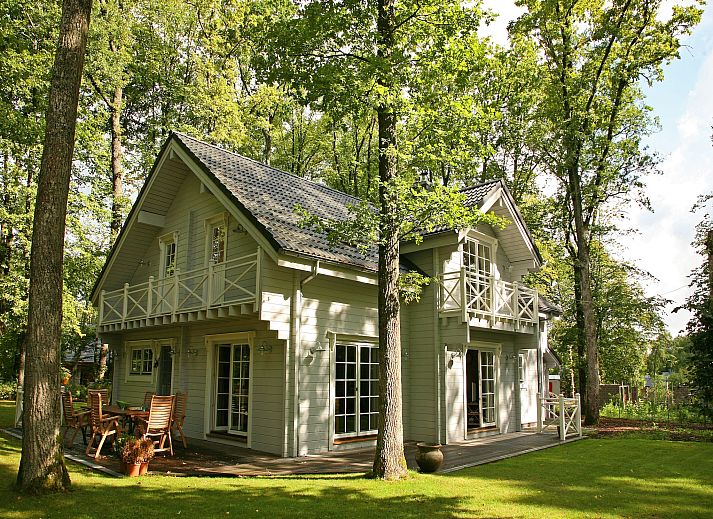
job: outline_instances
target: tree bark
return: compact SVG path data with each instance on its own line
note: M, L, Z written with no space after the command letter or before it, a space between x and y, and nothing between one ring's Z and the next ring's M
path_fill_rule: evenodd
M577 252L574 271L575 275L575 285L579 285L581 299L575 303L580 306L583 323L584 344L586 348L587 364L584 405L585 423L589 425L599 423L599 384L600 380L597 338L597 325L592 296L591 283L590 244L590 230L585 223L583 211L583 200L577 154L578 144L576 139L572 138L567 148L569 157L567 166L569 188L572 204Z
M379 248L379 293L378 302L379 324L379 389L379 422L376 451L373 467L373 475L378 478L389 479L399 479L407 475L403 441L400 323L399 278L399 258L400 222L395 218L398 196L392 184L397 175L397 163L396 114L391 100L381 101L377 109L379 140L379 172L381 183L379 192L381 219L381 242ZM387 63L394 45L395 9L394 0L379 0L377 26L379 45L378 54ZM383 77L378 80L389 91L393 87L390 77Z
M124 217L123 210L123 165L121 116L123 100L123 89L119 86L115 86L112 102L109 107L111 116L111 161L112 183L112 203L110 229L112 242L116 239L122 226Z
M54 64L47 111L45 135L35 208L30 271L30 287L26 357L22 452L17 481L20 491L27 493L68 490L71 483L63 458L60 437L60 341L62 314L63 258L66 211L74 145L79 92L86 48L92 0L64 0L58 43Z
M100 346L99 368L98 373L98 381L104 381L107 369L108 348L108 344L102 342Z

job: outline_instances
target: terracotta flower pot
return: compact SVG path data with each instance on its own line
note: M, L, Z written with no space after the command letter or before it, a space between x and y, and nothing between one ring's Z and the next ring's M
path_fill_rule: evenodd
M416 458L421 473L432 473L437 471L440 467L444 458L440 444L420 443L417 444L418 452Z
M136 477L145 475L148 471L148 462L140 463L127 463L121 460L121 472L129 477Z

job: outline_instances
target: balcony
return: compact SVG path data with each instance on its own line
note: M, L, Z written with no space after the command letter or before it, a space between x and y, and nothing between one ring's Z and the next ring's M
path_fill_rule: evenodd
M260 291L260 268L261 252L259 248L257 252L217 264L184 272L177 268L172 275L157 279L152 276L145 282L134 285L125 284L122 289L101 292L97 330L101 332L131 329L255 313L257 309Z
M447 272L436 276L438 287L438 304L439 314L444 317L456 315L461 317L462 321L472 325L506 329L523 332L532 332L538 321L538 296L537 291L522 284L503 281L461 268L461 271Z

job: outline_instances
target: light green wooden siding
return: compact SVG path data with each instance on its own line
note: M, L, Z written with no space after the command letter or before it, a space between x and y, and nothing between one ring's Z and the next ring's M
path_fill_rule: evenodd
M319 276L304 286L301 327L301 345L299 385L298 399L299 403L299 454L323 451L330 449L332 401L330 397L331 373L334 351L330 349L328 332L344 335L378 338L377 292L376 286L323 276ZM309 351L318 342L327 350L308 356Z
M404 409L405 437L418 441L437 441L437 409L438 401L436 383L438 375L436 367L437 357L437 349L434 326L435 301L437 285L431 284L423 289L420 302L402 307L409 327L409 358L404 364L408 364L408 376L404 386L404 392L408 395ZM434 272L433 253L430 249L408 255L408 258L429 275Z
M163 228L155 230L155 238L145 252L143 263L139 265L129 283L133 285L147 281L149 277L159 278L160 264L160 253L159 238L167 234L177 232L176 267L185 272L206 266L206 221L211 218L227 210L210 192L201 192L201 182L192 174L188 174L179 189L173 202L170 206L165 218L165 224ZM234 219L230 216L228 220L226 260L255 253L257 249L257 242L245 232L239 229ZM254 280L254 275L243 279Z
M266 324L253 319L235 319L217 322L193 323L185 332L176 327L126 334L123 342L136 340L174 338L178 354L174 356L174 390L188 391L187 415L184 429L188 437L203 438L205 431L205 411L214 409L214 379L213 366L208 366L208 353L206 347L206 335L255 331L254 347L251 353L252 371L251 389L252 395L252 406L250 410L252 419L251 448L262 451L279 454L283 453L285 383L284 342L277 339L274 333L268 330ZM124 376L127 363L120 360L116 367L120 369L119 380L119 399L138 404L142 403L145 391L153 391L156 384L136 383ZM272 352L260 354L257 349L264 342L272 347ZM208 374L209 386L205 386ZM189 348L193 354L188 353Z

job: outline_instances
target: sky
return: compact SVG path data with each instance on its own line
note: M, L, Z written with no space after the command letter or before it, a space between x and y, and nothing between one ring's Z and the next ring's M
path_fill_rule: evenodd
M693 34L682 41L681 58L666 66L664 81L645 88L646 103L653 108L653 114L659 118L660 130L643 142L663 160L660 165L661 175L647 177L645 191L654 212L631 206L623 226L638 231L618 238L621 248L619 257L650 273L654 278L642 282L648 296L658 295L673 301L666 308L665 321L670 332L675 335L684 330L690 315L687 311L672 312L674 308L683 304L691 291L688 285L690 271L702 263L702 258L691 245L695 236L695 226L704 218L702 213L692 213L691 209L699 195L713 192L713 148L711 139L713 122L713 5L704 14L701 22L694 30ZM508 0L485 0L484 5L501 15L486 31L496 42L507 42L507 23L523 11Z

